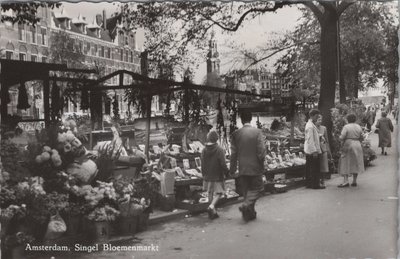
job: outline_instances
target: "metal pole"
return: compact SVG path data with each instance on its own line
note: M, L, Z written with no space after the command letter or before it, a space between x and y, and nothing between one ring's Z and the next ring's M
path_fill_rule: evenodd
M149 164L150 160L149 152L150 140L151 118L151 104L152 96L148 95L146 98L146 114L147 118L146 125L146 130L145 149L145 153ZM141 73L142 75L147 77L148 75L148 53L149 52L145 51L141 53Z

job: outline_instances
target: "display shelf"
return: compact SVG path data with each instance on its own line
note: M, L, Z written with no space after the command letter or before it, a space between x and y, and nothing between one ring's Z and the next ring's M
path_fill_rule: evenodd
M269 170L265 169L264 173L266 174L275 175L273 174L292 173L305 173L305 165L298 165L300 166L295 166L289 167L279 168L271 170Z
M202 185L203 181L203 179L198 178L196 179L187 179L179 180L175 180L175 186L180 186L197 185Z

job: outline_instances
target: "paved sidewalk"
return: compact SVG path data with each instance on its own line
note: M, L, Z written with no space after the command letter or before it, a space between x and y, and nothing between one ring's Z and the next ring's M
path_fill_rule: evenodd
M113 252L107 251L90 253L86 252L56 256L55 259L112 258L122 259L143 258L160 258L164 259L187 258L205 259L220 258L234 259L238 258L305 259L370 258L379 259L396 258L398 196L397 191L398 182L397 169L398 154L393 147L388 156L382 156L378 153L378 157L358 179L359 187L337 188L342 179L338 174L326 182L327 186L326 190L314 190L303 188L295 189L283 194L269 195L262 197L257 204L258 217L256 221L244 223L238 210L238 204L225 207L220 210L220 218L213 221L208 220L206 213L193 217L186 218L152 226L145 232L138 234L135 240L127 242L124 246L131 246L142 249L138 246L158 246L158 251L136 252L117 251ZM378 152L378 141L376 134L371 134L372 147ZM393 133L393 145L397 142Z

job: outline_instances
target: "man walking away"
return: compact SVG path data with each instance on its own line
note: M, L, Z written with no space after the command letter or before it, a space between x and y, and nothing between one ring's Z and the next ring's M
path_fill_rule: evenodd
M242 213L243 219L247 222L256 218L255 203L260 196L264 189L262 176L264 172L265 146L263 136L261 130L253 127L250 124L253 115L249 112L242 112L240 116L243 126L242 128L233 132L231 142L231 149L230 172L233 175L237 169L237 163L239 163L239 180L243 191L244 201L239 209Z
M305 130L305 138L304 151L306 155L306 187L316 189L324 189L325 187L320 184L321 178L322 178L320 170L320 164L319 155L322 154L320 146L320 141L319 137L318 130L315 125L317 121L320 114L319 110L313 109L309 112L309 119L306 125Z

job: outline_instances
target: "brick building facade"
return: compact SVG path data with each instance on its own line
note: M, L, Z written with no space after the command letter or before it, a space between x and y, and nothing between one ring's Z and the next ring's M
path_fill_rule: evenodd
M143 51L144 34L141 30L135 31L127 31L123 30L123 22L120 14L107 18L105 10L104 12L88 20L80 14L74 17L68 14L64 8L59 9L39 8L37 15L40 19L39 23L35 26L14 24L8 22L0 23L0 58L40 62L49 62L51 39L52 35L61 31L66 32L74 42L75 47L84 53L84 63L89 67L95 65L102 68L103 75L109 74L115 71L123 69L135 72L140 73L140 52ZM17 87L12 87L10 91L11 101L9 105L9 113L30 117L43 116L42 107L42 99L43 97L41 92L35 92L35 88L29 84L27 89L30 103L32 107L25 111L16 109L18 93ZM113 98L116 93L120 105L121 117L125 117L125 112L128 108L126 102L123 101L124 95L123 90L109 92L108 95ZM82 112L78 106L76 107L70 103L65 108L65 112ZM114 85L119 84L119 78L115 76L106 83ZM7 12L2 12L1 15L14 15L11 11ZM130 78L125 78L125 83L130 83Z

